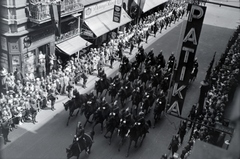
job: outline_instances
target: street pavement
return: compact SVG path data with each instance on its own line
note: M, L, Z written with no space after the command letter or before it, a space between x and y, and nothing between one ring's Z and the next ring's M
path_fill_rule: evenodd
M78 116L70 119L69 126L66 125L68 114L63 108L63 104L61 104L69 99L65 96L60 96L56 104L56 110L52 111L49 109L39 111L37 118L38 124L25 123L17 128L10 132L9 137L12 142L2 146L3 159L57 159L66 158L66 154L65 149L71 144L75 131L76 123L79 121L85 122L85 117L79 114ZM197 102L199 94L199 90L200 82L204 79L206 71L212 58L214 52L217 52L215 61L218 61L221 54L225 49L227 43L239 21L239 13L234 9L229 10L223 7L219 10L218 6L207 4L207 11L204 22L196 56L198 57L199 67L199 72L196 81L190 86L186 96L182 116L186 117L193 104ZM173 134L176 134L180 119L164 114L155 129L150 129L150 133L146 137L142 147L136 149L131 147L129 158L137 159L154 158L160 158L161 155L165 153L169 153L168 149L167 149ZM181 33L184 25L181 20L166 30L161 33L158 33L156 38L152 36L149 39L147 44L143 42L143 45L147 52L153 47L155 54L159 53L161 49L166 60L167 60L171 53L174 52L178 58L181 44L179 41L182 37ZM97 125L95 129L96 133L94 139L94 143L92 147L92 152L89 156L83 152L80 157L82 159L86 158L99 159L103 159L107 158L112 159L119 159L125 157L128 143L128 139L123 146L121 152L117 151L119 140L115 132L113 136L112 145L109 146L107 141L100 132L100 125ZM93 89L95 82L98 79L95 74L89 77L86 90L79 85L76 86L81 93L86 93ZM112 76L116 73L120 63L115 61L113 70L106 66L105 70L108 76ZM126 50L125 54L131 59L133 59L137 49L135 48L131 56L128 54L129 50ZM90 132L92 125L86 125L86 132ZM189 135L189 131L185 138L183 146L187 142ZM232 18L231 23L223 23L222 21L228 22L229 18ZM221 21L214 21L218 15ZM230 15L225 20L225 14ZM147 118L152 119L152 113ZM130 100L127 105L127 106L131 105ZM110 101L108 96L106 101ZM222 14L224 18L221 19Z

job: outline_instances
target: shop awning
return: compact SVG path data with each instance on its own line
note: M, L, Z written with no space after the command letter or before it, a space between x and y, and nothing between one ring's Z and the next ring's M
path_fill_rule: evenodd
M86 20L85 21L85 22L90 29L94 32L94 34L98 37L110 31L109 30L107 27L108 26L105 26L103 22L102 23L98 16L95 16Z
M146 12L152 9L153 8L158 6L168 1L169 0L146 0L144 6L143 5L143 10L141 11Z
M75 37L70 39L56 45L59 49L65 53L70 56L75 53L88 46L92 44L90 43L79 36L77 36Z
M85 20L85 22L88 26L94 33L97 37L98 37L112 30L116 29L116 28L125 24L131 21L132 20L128 14L126 13L124 9L122 9L121 18L121 19L120 23L113 22L113 10L110 10L106 12L102 13L98 15Z

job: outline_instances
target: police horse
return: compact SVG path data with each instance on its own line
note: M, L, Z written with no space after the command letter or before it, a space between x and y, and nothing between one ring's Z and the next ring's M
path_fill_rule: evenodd
M93 115L93 119L94 123L92 129L94 131L95 126L99 124L101 124L101 134L103 131L103 124L105 120L107 120L111 111L110 105L108 103L104 103L106 104L102 105L99 107L98 108L94 113Z
M159 121L162 113L165 109L166 103L166 98L164 94L162 92L159 97L157 99L155 103L154 112L153 111L154 121L153 128L155 128L156 123Z
M119 110L118 106L115 110L111 111L108 118L106 122L106 132L104 136L105 138L109 139L109 145L111 145L111 142L112 136L114 132L114 130L118 128L120 122L119 113L118 115ZM108 137L107 134L110 133L110 134Z
M141 139L140 146L141 146L145 138L147 133L149 133L149 131L148 131L151 126L151 122L149 119L146 123L145 121L143 126L142 123L138 122L135 122L133 126L131 127L129 132L128 133L130 139L129 143L126 157L130 156L129 155L129 152L131 145L133 141L135 142L135 146L133 147L137 148L137 144L139 139Z
M97 81L96 81L95 85L96 95L97 97L102 95L103 91L105 90L109 90L108 89L110 85L110 81L112 80L108 79L105 75L104 77L102 77ZM105 95L106 97L107 92L107 91L106 91Z
M90 124L93 122L89 120L90 118L95 112L99 106L100 103L99 102L95 96L92 97L88 98L87 102L83 105L81 107L81 113L82 115L83 113L86 118L86 122L84 123L84 127L86 127L87 123L91 123Z
M67 126L68 126L70 118L73 117L73 114L76 109L78 109L78 110L75 116L77 116L80 110L82 105L84 105L87 101L86 95L85 94L81 94L75 89L73 92L73 94L75 97L69 100L65 103L63 103L65 110L68 111L69 109L69 116L67 122Z
M80 154L85 150L86 153L89 154L91 153L91 149L93 142L93 137L95 133L93 130L90 134L84 133L83 137L84 137L86 141L85 142L85 143L83 143L84 141L83 140L79 140L73 141L73 143L68 147L70 148L66 148L67 158L68 159L69 159L74 156L75 156L79 159Z

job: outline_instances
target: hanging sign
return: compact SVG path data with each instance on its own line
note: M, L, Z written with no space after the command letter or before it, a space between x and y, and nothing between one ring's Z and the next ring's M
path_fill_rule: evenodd
M121 6L114 5L113 16L113 22L120 23L121 19L121 8L122 10Z
M170 106L167 111L168 113L172 113L173 112L178 115L180 116L182 111L184 101L187 89L187 86L189 82L190 76L193 66L195 56L198 44L202 26L206 10L206 7L203 6L193 5L192 4L188 18L186 27L182 44L179 61L177 71L176 70L175 82L173 85L173 89L171 97Z

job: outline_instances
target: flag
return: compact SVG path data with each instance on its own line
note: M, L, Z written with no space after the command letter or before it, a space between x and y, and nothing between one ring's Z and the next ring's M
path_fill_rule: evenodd
M55 32L55 35L60 36L61 34L61 26L60 28L61 22L61 7L60 3L54 4L56 3L52 3L50 6L50 12L51 18Z

